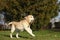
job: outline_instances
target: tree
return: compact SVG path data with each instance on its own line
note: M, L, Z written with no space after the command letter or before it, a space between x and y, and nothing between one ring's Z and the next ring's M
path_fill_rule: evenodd
M56 16L57 14L58 5L56 4L57 0L0 0L0 4L1 4L0 8L2 8L0 10L2 10L6 12L8 13L6 13L8 17L7 16L7 21L11 20L10 21L14 20L18 20L23 18L25 16L29 14L30 14L34 15L35 19L35 21L32 28L34 29L37 29L44 28L48 25L49 21L51 18ZM12 18L9 19L10 16ZM33 28L33 27L34 27L35 28Z

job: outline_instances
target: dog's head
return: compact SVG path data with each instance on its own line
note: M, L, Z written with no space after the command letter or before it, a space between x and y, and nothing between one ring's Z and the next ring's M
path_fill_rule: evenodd
M33 15L29 15L24 18L30 23L34 21L34 19Z

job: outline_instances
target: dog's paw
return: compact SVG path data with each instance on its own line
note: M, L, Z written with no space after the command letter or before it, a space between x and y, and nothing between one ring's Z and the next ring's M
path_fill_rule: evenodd
M32 36L35 37L34 33Z
M13 38L11 35L10 38Z
M35 37L35 35L32 36Z
M10 38L13 38L11 35Z

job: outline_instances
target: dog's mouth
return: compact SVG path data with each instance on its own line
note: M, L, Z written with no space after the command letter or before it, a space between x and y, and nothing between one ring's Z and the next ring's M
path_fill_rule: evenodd
M33 21L35 20L31 20L31 23L35 22Z

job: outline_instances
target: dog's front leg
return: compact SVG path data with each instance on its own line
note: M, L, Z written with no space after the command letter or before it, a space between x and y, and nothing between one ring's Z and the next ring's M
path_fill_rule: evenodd
M29 28L31 27L25 27L25 29L28 33L34 37L36 35L33 34L31 29Z

